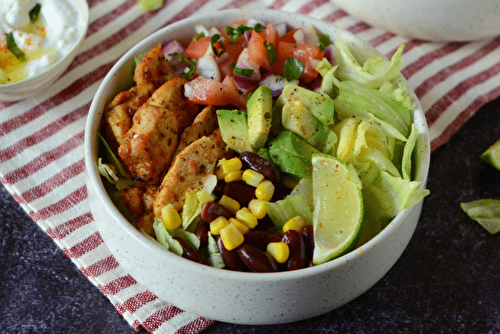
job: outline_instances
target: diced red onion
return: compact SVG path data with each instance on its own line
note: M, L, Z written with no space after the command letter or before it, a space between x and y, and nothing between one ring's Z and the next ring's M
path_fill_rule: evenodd
M272 26L277 30L279 37L281 37L287 33L288 31L288 26L286 22L281 22L274 25Z
M334 49L333 44L329 44L324 50L324 56L329 62L333 64L335 62L334 55Z
M248 78L243 76L235 75L234 77L234 81L239 90L242 94L246 93L256 87L258 83L257 81L251 80Z
M240 54L236 63L236 67L243 70L248 70L246 69L253 70L253 71L250 77L247 77L249 80L256 81L260 80L261 76L260 70L260 66L249 59L248 49L246 47ZM241 76L237 74L236 74L236 76Z
M200 76L201 76L213 79L219 82L221 81L221 76L218 65L214 58L210 55L206 54L206 55L198 59L196 65L196 73Z
M259 85L262 86L268 86L271 90L273 97L276 97L280 95L284 87L288 82L285 78L272 74L267 74L259 81ZM298 84L298 80L294 80L289 83Z

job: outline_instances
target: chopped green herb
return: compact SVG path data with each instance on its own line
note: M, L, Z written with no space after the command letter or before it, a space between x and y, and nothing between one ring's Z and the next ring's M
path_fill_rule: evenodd
M264 40L264 44L267 55L271 65L274 64L277 58L277 54L274 45L266 40Z
M254 70L252 69L242 69L237 67L233 64L230 65L230 66L235 74L241 75L242 76L249 77L253 74Z
M201 32L199 33L193 37L193 41L194 39L195 41L199 39L200 38L201 38L205 36L204 32Z
M221 38L222 37L218 34L213 34L215 35L211 36L210 41L211 47L214 53L217 57L219 57L226 52L223 48L219 52L215 46L215 43L219 42Z
M12 32L9 32L6 36L7 49L16 56L17 59L21 60L25 60L25 55L23 51L18 47L14 39L13 34Z
M320 50L324 50L328 45L332 44L331 39L330 41L330 36L327 34L318 34L319 40L320 41L319 44Z
M37 3L30 11L29 13L30 21L31 23L35 22L38 18L40 13L41 8L41 4Z
M298 80L300 77L304 69L304 66L302 62L294 58L288 58L285 63L284 70L284 76L289 80Z
M181 77L185 79L189 78L193 75L196 68L196 60L194 59L189 59L183 55L178 53L179 52L175 52L175 53L168 54L170 55L168 56L175 57L177 56L179 61L183 61L188 63L190 66L189 71L183 74Z
M257 32L259 32L263 30L263 28L262 24L258 23L254 28L250 27L247 26L243 24L235 28L228 26L226 26L226 32L227 34L230 38L229 42L232 43L236 43L239 38L247 31L251 31L254 30Z

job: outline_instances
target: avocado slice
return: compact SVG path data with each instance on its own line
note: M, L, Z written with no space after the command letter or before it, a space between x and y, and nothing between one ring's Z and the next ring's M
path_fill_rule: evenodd
M334 102L332 98L325 94L320 94L297 85L288 83L284 88L278 99L278 104L285 105L286 101L301 101L305 107L309 110L320 123L326 126L330 125L334 123Z
M313 154L320 153L317 149L310 145L293 133L289 131L283 131L270 143L269 150L269 155L273 163L282 171L295 178L311 177L312 165L311 159Z
M292 99L285 102L285 103L282 109L282 124L283 128L294 133L299 137L307 142L314 147L321 150L321 149L325 142L330 131L329 127L321 123L305 105L301 100Z
M248 135L247 112L235 109L219 109L216 113L219 126L222 138L228 147L240 153L247 151L254 152L256 151L249 141Z
M259 86L249 98L247 104L248 128L248 139L250 144L257 150L263 147L268 138L271 126L273 107L273 102L271 89L266 86Z

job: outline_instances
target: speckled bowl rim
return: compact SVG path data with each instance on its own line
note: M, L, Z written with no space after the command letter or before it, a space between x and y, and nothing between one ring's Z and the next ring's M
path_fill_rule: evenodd
M123 66L153 41L165 41L165 37L161 38L166 30L175 31L180 28L194 24L200 20L201 15L196 15L176 22L157 31L140 42L123 55L107 74L97 91L90 107L85 133L85 160L90 184L94 189L105 207L128 233L147 250L166 258L171 266L187 267L192 271L219 279L227 279L237 282L244 282L250 280L254 282L272 282L293 280L328 272L349 262L353 262L376 248L378 243L393 233L415 207L409 208L402 211L378 234L363 245L340 257L323 264L292 271L269 273L240 272L214 268L188 260L166 250L143 235L127 221L111 201L105 190L96 166L97 156L96 150L98 142L96 132L95 116L101 117L100 112L97 108L108 83L118 71ZM414 93L410 92L415 102L415 123L420 133L426 137L422 144L423 158L420 165L419 176L417 180L422 182L422 188L426 185L430 161L430 147L428 127L420 104ZM265 20L278 14L284 17L291 16L308 21L312 19L304 15L274 10L231 9L220 11L211 15L225 15L238 16L242 13L259 13L259 19ZM343 38L345 34L370 51L374 54L381 54L362 40L346 31L342 31ZM336 32L336 27L326 22L318 20L318 24L325 28ZM113 97L109 97L107 103Z

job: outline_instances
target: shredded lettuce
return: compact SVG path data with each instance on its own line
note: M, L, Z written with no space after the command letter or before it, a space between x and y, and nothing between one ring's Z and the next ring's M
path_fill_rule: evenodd
M459 203L462 209L469 217L477 222L491 234L494 234L500 231L500 200L488 198L484 199L480 199L469 202Z
M312 225L312 216L311 203L305 196L299 195L289 196L281 200L274 202L265 202L268 216L276 227L281 227L290 219L297 216L300 216L305 219L307 225Z
M156 241L162 245L166 249L182 257L183 251L182 247L179 242L172 237L164 226L162 221L160 217L155 217L154 221L153 226L155 233Z
M221 254L218 248L217 243L213 237L212 233L208 231L208 261L209 265L213 267L222 269L226 266Z
M203 190L196 189L186 193L186 199L181 213L182 223L182 227L186 230L188 230L193 222L195 222L201 212L201 208L204 203L211 201L215 199L211 194Z
M334 53L336 61L339 66L337 73L340 80L345 81L354 81L366 87L376 89L380 88L385 82L390 81L398 76L402 67L403 60L401 55L405 46L401 44L392 57L390 61L386 61L380 56L373 56L369 58L361 66L353 55L345 42L341 36L341 31L339 28L337 38L334 44Z

